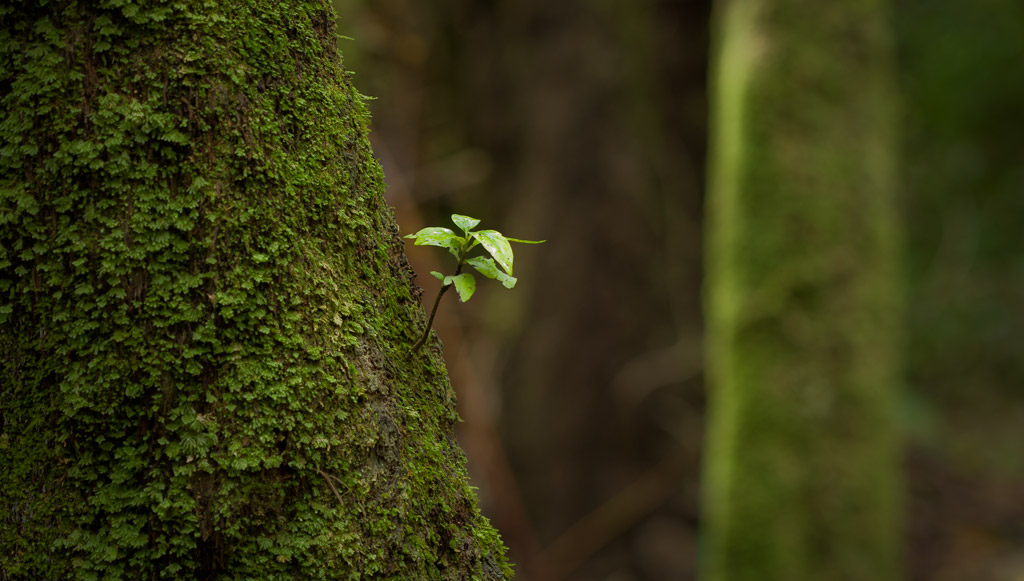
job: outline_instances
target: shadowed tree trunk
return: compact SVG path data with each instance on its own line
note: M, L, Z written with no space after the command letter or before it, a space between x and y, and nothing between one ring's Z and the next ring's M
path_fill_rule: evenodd
M315 579L499 579L511 576L498 535L478 512L454 438L454 397L435 342L411 360L405 356L425 321L389 208L382 201L383 178L367 144L365 107L340 65L330 7L318 1L10 3L0 8L0 464L0 579Z
M891 413L900 361L896 210L894 100L885 2L870 0L818 4L797 0L734 0L719 2L709 218L708 309L711 412L705 488L708 543L703 573L707 581L765 580L890 580L900 578L901 504L898 443Z

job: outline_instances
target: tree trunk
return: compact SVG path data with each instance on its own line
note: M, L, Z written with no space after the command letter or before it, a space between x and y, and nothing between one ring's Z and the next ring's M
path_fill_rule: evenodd
M892 415L900 359L895 164L894 100L885 2L864 0L824 4L795 0L732 0L719 3L709 217L708 310L711 413L705 486L707 537L704 578L710 581L765 580L890 580L900 578L901 503L898 442Z
M405 355L426 323L390 210L382 201L383 178L367 143L365 106L339 63L332 15L326 1L169 2L12 2L0 8L0 505L0 579L341 579L502 579L511 575L498 535L479 514L454 437L454 397L435 342L411 360Z

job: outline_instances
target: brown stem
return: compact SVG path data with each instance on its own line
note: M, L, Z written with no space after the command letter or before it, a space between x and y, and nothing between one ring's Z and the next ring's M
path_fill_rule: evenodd
M437 310L442 297L454 284L443 285L437 295L432 307L428 322L423 334L410 351L410 357L416 353L428 339ZM457 266L454 276L458 276L461 272L464 263L461 259Z

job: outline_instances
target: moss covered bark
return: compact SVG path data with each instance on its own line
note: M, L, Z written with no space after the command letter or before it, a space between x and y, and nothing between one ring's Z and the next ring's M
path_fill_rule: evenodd
M711 418L705 487L708 544L703 572L707 581L765 580L883 580L900 578L900 518L899 447L891 413L900 360L896 210L894 106L885 2L878 0L852 0L825 4L798 0L727 0L719 3L709 215L710 241L707 294L711 393Z
M511 576L498 535L479 514L453 434L454 396L436 348L408 361L405 354L425 321L391 213L382 201L383 177L368 145L365 108L341 66L329 4L315 1L153 2L107 0L96 2L6 2L0 9L0 472L0 578L6 579L372 579L497 579Z

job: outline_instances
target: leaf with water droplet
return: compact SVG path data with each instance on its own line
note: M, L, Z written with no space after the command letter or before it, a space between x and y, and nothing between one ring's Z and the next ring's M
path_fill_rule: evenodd
M493 259L484 257L474 257L465 261L486 277L499 280L506 288L510 289L515 286L517 279L500 270L495 264Z
M476 284L475 277L468 273L464 273L456 276L449 276L444 278L444 286L454 283L457 292L458 292L461 302L465 302L469 300L474 293L476 288Z
M471 229L480 223L480 219L473 218L468 216L457 214L452 214L451 217L452 221L466 233Z
M469 234L478 241L491 255L495 260L509 275L513 274L513 253L510 245L508 241L501 233L494 230L485 230Z
M455 234L452 230L440 227L429 227L422 229L414 234L407 235L405 238L410 239L415 239L415 245L429 245L447 248L451 248L453 242L462 238Z

